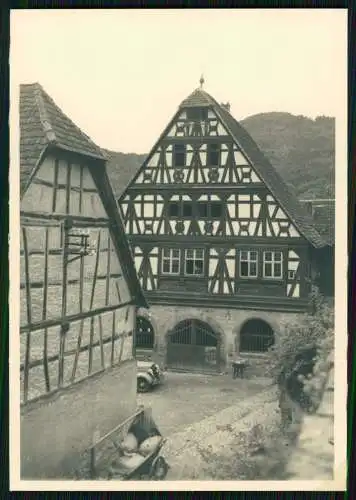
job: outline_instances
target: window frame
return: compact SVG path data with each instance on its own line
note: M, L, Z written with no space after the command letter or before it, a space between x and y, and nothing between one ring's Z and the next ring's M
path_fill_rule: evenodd
M172 276L170 275L176 276L180 275L181 269L181 249L179 248L170 248L164 247L163 249L162 247L161 260L161 274L167 276ZM172 271L173 266L173 261L178 262L178 269L177 273ZM169 271L164 271L164 264L168 261L169 263ZM173 257L173 253L174 251L178 251L178 257ZM169 252L169 257L165 256L165 252Z
M203 248L186 248L184 252L184 274L185 276L194 277L204 277L205 267L205 249ZM202 269L201 273L194 273L192 274L187 272L187 260L192 261L194 266L197 261L202 262ZM193 253L193 258L191 258L187 259L187 253L189 252L192 251ZM197 252L202 252L202 257L197 259L196 254Z
M259 274L259 254L257 250L240 250L239 255L239 277L243 279L257 279ZM247 267L248 273L247 275L242 275L241 268L241 264L243 263L247 263ZM256 268L256 273L255 275L251 274L251 264L255 264ZM257 254L256 255L256 259L251 259L251 253ZM247 258L246 259L242 257L243 252L247 254Z
M185 143L175 143L174 145L173 143L172 160L172 164L174 168L185 168L186 166L187 152L187 148ZM178 165L177 162L177 155L184 155L184 158L183 165ZM182 151L178 151L176 150L182 147Z
M283 251L281 250L264 250L263 253L262 265L263 269L263 278L269 280L283 280L283 266L284 262L283 255ZM266 264L270 264L271 266L271 276L266 276ZM276 275L275 270L275 266L277 265L280 264L280 275ZM276 260L275 256L276 253L280 254L280 260ZM272 260L266 259L266 254L267 254L270 253L271 255L271 259Z
M193 107L187 109L187 120L190 121L206 121L208 118L208 109L205 107Z
M199 220L219 220L223 217L224 211L224 205L222 201L214 200L201 201L197 200L196 203L196 218ZM220 206L220 208L221 212L219 216L213 216L212 213L212 206ZM199 207L205 205L207 210L206 211L206 215L201 215L199 212Z
M214 168L219 167L220 167L221 159L221 144L217 142L212 142L214 143L208 143L207 148L207 157L206 162L207 160L207 166ZM210 161L211 155L217 154L217 163L214 163ZM217 150L214 150L213 146L217 146Z

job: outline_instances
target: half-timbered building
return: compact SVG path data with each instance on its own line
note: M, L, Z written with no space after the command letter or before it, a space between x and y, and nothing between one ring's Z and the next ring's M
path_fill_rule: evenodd
M155 349L170 367L222 370L229 356L264 352L274 341L281 323L285 317L306 312L318 252L328 244L316 229L311 216L296 199L246 130L234 119L227 104L220 104L203 89L202 85L184 100L143 163L119 199L120 210L131 245L139 278L151 307L149 316L143 311L138 320L142 338L148 329L155 334Z
M137 276L131 252L117 208L117 204L106 171L106 159L101 150L63 113L38 83L20 86L20 203L21 217L20 282L21 399L24 403L71 385L80 380L113 367L133 357L132 349L137 307L147 307Z

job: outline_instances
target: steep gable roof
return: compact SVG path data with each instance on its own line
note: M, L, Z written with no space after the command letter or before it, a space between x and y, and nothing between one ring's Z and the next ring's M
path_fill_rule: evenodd
M38 83L20 86L20 196L23 196L32 173L40 162L46 151L48 146L53 145L57 148L76 153L96 160L101 168L97 169L92 168L91 172L102 198L103 203L110 219L113 232L113 241L118 253L122 256L122 269L131 292L135 298L137 305L144 307L148 306L136 273L133 256L129 245L118 209L116 200L106 171L106 157L100 148L93 143L58 107Z
M33 169L36 165L45 149L50 145L54 145L58 148L77 153L90 157L98 159L106 159L100 148L70 120L56 104L51 97L47 94L39 83L20 85L20 181L21 185L20 192L23 193Z
M208 107L212 108L230 133L245 155L250 161L257 173L269 189L272 194L280 204L300 232L313 246L318 247L324 246L326 243L317 231L312 218L290 190L282 178L259 148L248 132L242 127L226 108L217 103L217 101L206 92L199 87L183 101L179 107L180 109L188 107Z
M335 243L335 199L311 199L309 200L300 200L301 203L308 208L309 213L311 213L314 223L316 228L319 233L330 246L333 246Z
M140 168L147 156L144 154L135 154L133 153L127 154L104 149L104 152L107 157L107 172L114 192L116 197L119 198L128 185L129 185L133 178Z

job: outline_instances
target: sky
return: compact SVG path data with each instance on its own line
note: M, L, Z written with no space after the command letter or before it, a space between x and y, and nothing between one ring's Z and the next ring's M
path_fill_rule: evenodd
M12 10L11 15L10 70L11 99L17 99L19 83L39 82L60 108L87 134L101 147L123 152L148 153L182 101L197 87L202 73L205 79L204 89L219 102L230 101L232 114L239 120L258 113L283 111L314 118L319 115L338 116L346 91L346 41L347 11L343 9L242 9L82 10Z

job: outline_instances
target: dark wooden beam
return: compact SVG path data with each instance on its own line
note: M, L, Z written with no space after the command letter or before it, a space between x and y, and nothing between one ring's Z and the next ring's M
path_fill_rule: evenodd
M128 305L135 303L135 297L129 301L122 304L117 305L113 305L100 308L94 310L90 310L86 312L69 315L65 318L65 322L72 322L98 315L104 313L120 309ZM48 328L61 325L63 322L63 318L60 317L56 319L37 322L30 324L25 325L20 327L20 334L32 331L36 331L41 329Z
M80 216L70 216L70 218L77 227L110 227L110 222L109 218L96 218ZM49 221L56 221L61 222L68 219L68 215L64 213L62 214L51 214L39 212L33 212L21 211L20 216L24 217Z
M48 287L48 265L49 243L49 230L47 226L45 237L45 254L44 269L43 298L42 321L45 321L47 317L47 309ZM43 356L43 360L44 374L47 392L51 391L50 390L50 382L47 351L48 345L48 330L47 327L44 331Z
M59 183L55 184L48 181L36 178L34 178L32 182L35 184L57 189L60 190L67 190L67 184L65 183ZM69 190L80 193L98 193L97 189L93 188L82 188L74 186L71 186Z
M42 282L31 282L30 284L30 288L33 289L44 288L42 287L61 286L63 281L59 280L51 280L53 281L48 281L46 285L44 281ZM72 285L81 284L81 280L80 278L78 279L68 279L67 282L68 285ZM106 276L108 275L98 275L97 277L97 281L103 280L107 280L108 276ZM122 277L122 274L112 274L108 277L110 278L118 278ZM27 283L21 283L20 285L20 289L25 289L27 285L25 284ZM89 280L82 280L85 282L89 282ZM84 262L82 258L81 263Z
M99 254L101 238L101 231L99 231L98 234L96 249L96 256L94 270L92 286L90 301L90 310L92 310L94 302L96 284L97 280L97 276L99 261L100 252ZM90 326L90 346L92 346L93 342L94 328L94 317L92 317L90 321L91 321ZM89 352L89 357L88 374L90 374L92 370L92 348L90 347Z
M166 290L162 291L146 291L146 295L150 305L167 305L201 307L208 307L232 310L233 309L237 310L242 309L268 311L295 312L306 312L309 303L308 299L299 298L279 297L269 296L243 295L229 297L227 294L223 296L219 295L206 295L201 293L197 294L177 291L171 292Z
M27 318L28 325L32 323L32 309L30 283L29 263L28 250L27 232L26 228L22 228L23 244L24 249L25 265L26 292ZM26 341L25 359L24 382L24 402L27 402L28 396L29 372L30 349L31 345L31 333L32 332L28 331Z

